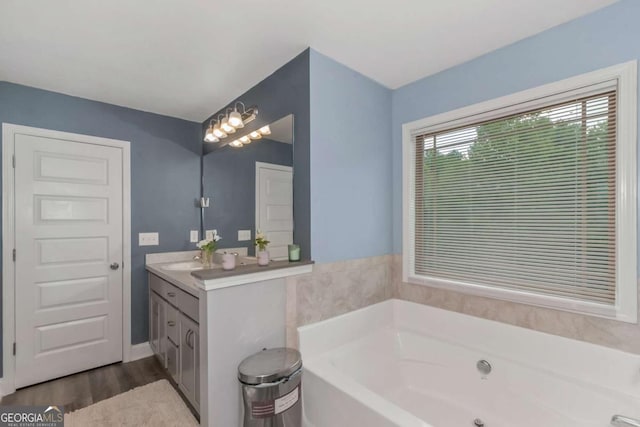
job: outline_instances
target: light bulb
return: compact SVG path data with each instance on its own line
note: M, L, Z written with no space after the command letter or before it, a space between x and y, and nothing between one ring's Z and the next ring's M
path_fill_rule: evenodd
M243 128L244 126L241 115L238 111L235 110L230 113L228 121L228 124L234 127L235 128Z
M238 140L244 144L249 144L251 141L250 137L245 135Z
M235 140L229 144L235 148L239 148L243 146L243 145L239 140Z
M221 124L220 126L222 130L228 134L236 133L235 132L235 128L228 123L228 118L226 115L222 120Z
M212 134L207 134L204 139L206 142L215 143L221 141L211 133Z
M204 137L204 140L207 142L217 142L220 140L214 135L213 130L213 125L209 124L211 125L208 127Z
M269 125L267 125L259 129L259 132L263 135L270 135L271 133L271 131Z
M261 138L262 136L259 132L255 131L254 131L249 134L250 138L256 140Z
M218 123L217 122L213 129L213 133L216 137L220 138L224 138L228 135L221 129L220 128L220 124Z

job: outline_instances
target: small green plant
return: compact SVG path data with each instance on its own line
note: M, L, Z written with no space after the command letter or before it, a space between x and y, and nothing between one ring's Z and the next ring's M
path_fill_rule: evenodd
M258 247L260 251L262 251L266 250L267 245L271 242L267 240L265 236L262 232L258 231L256 235L255 242L255 246L257 246Z

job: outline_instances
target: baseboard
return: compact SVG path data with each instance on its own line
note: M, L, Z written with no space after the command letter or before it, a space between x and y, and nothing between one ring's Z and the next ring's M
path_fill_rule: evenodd
M130 357L130 361L133 361L151 356L154 354L148 342L137 344L131 346Z

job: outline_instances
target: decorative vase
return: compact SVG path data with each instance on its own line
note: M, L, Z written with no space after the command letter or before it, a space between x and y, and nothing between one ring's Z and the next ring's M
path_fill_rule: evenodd
M257 253L257 261L258 265L263 266L267 266L269 263L269 252L266 250L259 250Z
M202 263L205 269L208 269L212 267L213 251L213 250L202 249Z

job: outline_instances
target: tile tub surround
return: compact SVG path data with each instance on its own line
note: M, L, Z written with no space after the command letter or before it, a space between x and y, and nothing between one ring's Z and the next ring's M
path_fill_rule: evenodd
M378 256L338 262L315 264L313 273L287 278L287 299L286 312L287 346L298 348L297 327L320 321L392 298L391 275L391 255Z
M402 255L392 255L391 260L391 270L393 297L500 322L613 348L640 355L640 325L589 316L472 295L425 286L406 283L402 282Z

